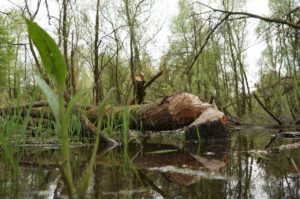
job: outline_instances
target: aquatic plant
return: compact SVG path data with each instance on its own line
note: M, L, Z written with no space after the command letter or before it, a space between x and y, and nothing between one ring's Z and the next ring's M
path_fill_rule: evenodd
M70 157L70 150L69 129L70 117L73 111L76 102L80 94L79 94L72 98L68 105L66 110L65 105L64 97L65 87L65 83L67 76L67 70L64 59L58 47L55 42L46 31L44 31L38 24L25 18L28 29L29 36L38 50L44 67L48 75L55 83L56 92L49 87L45 81L37 76L35 78L38 85L44 94L52 110L55 117L57 134L60 135L61 146L60 147L61 158L60 166L67 185L70 197L74 197L75 193L82 196L87 190L89 181L96 158L97 151L99 146L102 123L102 118L104 114L105 105L109 98L111 91L107 95L98 108L97 114L98 118L98 122L95 142L91 158L83 174L81 182L77 190L74 183L72 173Z

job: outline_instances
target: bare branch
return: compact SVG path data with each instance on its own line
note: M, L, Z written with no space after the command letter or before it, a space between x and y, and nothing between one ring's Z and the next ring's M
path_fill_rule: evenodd
M230 15L229 14L225 14L227 15L217 24L216 25L210 32L205 39L205 40L199 51L195 56L192 62L188 68L186 69L186 73L190 73L189 72L199 57L201 53L202 53L208 42L210 38L215 31L222 23L228 19Z
M254 98L256 99L259 104L272 118L280 125L282 125L282 123L268 108L267 110L267 106L266 108L263 103L259 100L258 96L254 93L253 94Z
M283 19L277 18L272 18L259 15L251 13L246 12L232 11L228 11L217 9L207 5L200 2L195 2L206 7L216 12L219 12L230 15L242 15L246 16L250 18L254 18L262 20L268 22L272 23L276 23L286 25L293 28L298 29L300 29L300 25Z
M0 37L0 41L1 41L7 44L17 46L21 45L24 46L28 44L26 43L14 43L6 40Z
M144 90L152 85L153 82L162 75L164 71L159 71L157 74L150 78L150 79L144 86Z

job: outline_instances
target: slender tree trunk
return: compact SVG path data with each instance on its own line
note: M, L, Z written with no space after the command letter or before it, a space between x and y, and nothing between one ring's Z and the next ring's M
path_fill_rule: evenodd
M248 103L248 109L249 113L252 113L252 100L250 96L251 96L251 93L249 85L247 76L245 72L245 70L243 70L243 75L245 79L247 89L248 97L248 101L247 99Z
M136 69L135 71L135 68L133 54L134 54L133 51L132 37L130 35L130 70L132 82L133 88L133 95L135 100L136 91L137 91L136 87L135 74Z
M75 40L74 42L74 33L72 33L72 44L71 53L70 62L71 78L71 84L72 88L71 86L72 94L75 95L76 93L76 86L75 69L75 60L76 48L76 44L74 44Z
M62 34L63 52L65 62L68 72L68 76L66 82L66 88L69 93L70 91L71 85L70 87L71 77L69 64L68 53L68 29L67 14L68 4L68 0L63 0L63 7L62 26Z
M231 31L230 26L227 22L228 35L229 43L229 47L231 56L232 64L234 75L234 85L235 95L235 99L237 103L236 112L238 117L241 116L240 107L239 95L239 91L238 84L239 84L238 77L237 65L235 55L233 49L233 40Z
M124 0L125 8L125 12L127 21L128 29L129 27L130 41L130 60L131 76L133 84L134 103L135 101L139 104L141 104L144 100L144 87L143 85L144 81L137 81L136 75L137 76L143 76L142 70L142 66L141 64L139 51L138 44L136 37L135 24L136 20L135 16L131 16L130 9L130 1L128 0Z
M99 20L100 14L100 0L97 0L96 9L95 29L95 33L94 48L94 85L95 99L95 103L97 104L101 101L103 96L101 96L101 80L100 76L99 57L99 47L100 43L99 38L99 32L100 24Z
M116 98L119 105L121 104L121 100L119 84L120 83L119 80L119 73L118 69L119 63L119 52L121 48L120 47L118 36L116 30L117 29L114 29L114 33L115 41L117 49L115 63L115 80L116 94Z
M9 98L12 99L13 98L12 93L11 79L10 75L11 71L11 67L8 67L7 80L8 78L8 90Z

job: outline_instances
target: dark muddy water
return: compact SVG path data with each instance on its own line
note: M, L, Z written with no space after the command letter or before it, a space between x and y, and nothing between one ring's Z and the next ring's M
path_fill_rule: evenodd
M262 129L245 129L232 132L229 140L217 140L198 143L184 143L184 136L179 133L175 135L170 133L162 134L154 134L147 138L136 140L126 147L118 147L111 150L99 151L86 198L203 198L207 199L224 198L300 198L300 176L299 172L300 162L300 149L297 144L300 140L288 138L274 137L278 130ZM15 148L13 152L15 161L14 167L6 156L0 150L0 198L66 198L67 189L57 163L59 160L58 156L59 152L54 145L33 146L29 145ZM85 146L77 146L72 149L72 161L75 181L79 182L83 171L91 153L91 147Z

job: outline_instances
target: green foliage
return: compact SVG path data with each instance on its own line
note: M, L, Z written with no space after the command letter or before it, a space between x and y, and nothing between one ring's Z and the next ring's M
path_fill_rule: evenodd
M12 62L14 61L15 51L15 46L14 46L4 42L6 41L10 42L14 42L14 39L10 33L8 29L8 19L5 17L0 15L0 38L1 36L0 45L0 86L6 87L8 83L8 76Z
M281 25L277 25L270 29L267 23L261 23L257 30L258 34L262 34L266 41L267 46L264 50L260 63L261 68L260 79L256 86L267 107L276 115L283 120L289 120L287 121L296 120L300 115L300 95L299 91L300 73L299 68L300 58L299 51L300 47L298 30ZM298 2L293 0L284 1L272 0L269 3L271 15L275 18L289 18L290 21L299 21L300 17L298 10L291 11L297 6ZM278 34L274 34L275 31Z

